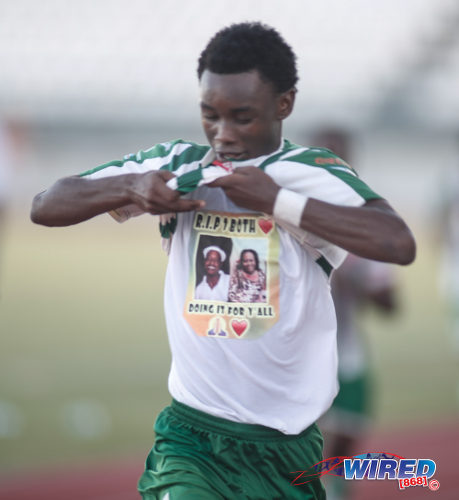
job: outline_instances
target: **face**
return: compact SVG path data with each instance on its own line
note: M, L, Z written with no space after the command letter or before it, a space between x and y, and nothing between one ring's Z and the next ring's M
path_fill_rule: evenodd
M209 143L220 161L232 160L243 160L253 158L273 152L279 147L281 138L282 120L288 116L292 110L294 98L294 90L281 94L276 93L271 84L262 80L257 70L236 74L218 74L205 70L202 75L200 83L201 95L201 115L203 127Z
M256 269L256 260L254 254L251 252L244 252L243 256L242 257L242 269L248 274L252 274Z
M221 257L219 253L216 251L212 250L207 253L207 257L205 258L204 265L206 272L207 275L214 275L218 274L221 266Z

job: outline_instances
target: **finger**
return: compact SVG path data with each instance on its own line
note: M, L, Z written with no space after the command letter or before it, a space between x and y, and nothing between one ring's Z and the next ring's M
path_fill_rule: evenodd
M233 174L223 176L219 178L208 184L206 185L209 187L227 187L233 185L235 181L238 178L236 173L231 173Z
M257 171L261 171L258 167L252 166L246 166L244 167L238 167L234 172L234 174L249 175Z
M247 167L238 167L232 174L221 177L212 182L207 185L213 187L221 187L225 188L231 186L247 182L248 177L252 177L255 175L259 175L264 176L265 174L256 167L251 166Z
M205 202L202 200L185 200L181 199L176 202L169 204L152 204L144 208L145 211L150 213L153 215L158 215L162 214L171 213L191 211L197 210L205 206Z
M221 181L223 179L219 179L212 181L213 182L207 184L207 187L213 188L218 187L222 187L223 185Z
M205 205L205 201L203 200L191 200L180 199L175 203L174 207L174 210L178 212L187 211L191 211L200 209L204 207Z
M167 202L172 202L176 200L180 197L180 193L176 190L172 189L161 179L161 181L155 184L155 197L159 197Z
M157 175L163 179L166 182L172 178L175 177L175 174L167 170L158 170L157 173Z

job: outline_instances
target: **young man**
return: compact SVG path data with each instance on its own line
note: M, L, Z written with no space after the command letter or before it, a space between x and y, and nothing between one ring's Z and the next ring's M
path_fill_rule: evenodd
M223 250L216 246L208 246L203 250L204 266L205 273L201 282L197 285L194 295L195 299L222 301L226 301L228 296L229 284L229 275L224 273L221 269L223 260L226 260L226 255Z
M242 23L217 32L200 56L198 70L200 85L202 122L210 147L179 141L156 145L152 149L103 165L79 176L60 179L50 189L35 196L31 217L34 222L51 226L63 226L77 223L107 211L120 221L139 211L161 215L161 231L169 240L169 261L165 286L167 328L173 357L168 387L174 402L159 415L155 425L156 439L138 488L145 499L265 499L325 498L320 480L312 480L301 486L292 485L293 471L306 470L321 460L322 438L314 422L330 405L337 391L336 372L336 321L329 286L329 273L341 264L347 251L369 258L408 265L414 258L415 246L410 230L390 206L360 181L351 168L328 150L302 148L282 139L282 122L292 112L297 78L294 53L275 30L257 23ZM230 261L234 263L243 248L255 248L266 262L267 300L261 307L250 304L194 299L196 253L201 238L226 237L232 241ZM212 335L217 321L220 335Z

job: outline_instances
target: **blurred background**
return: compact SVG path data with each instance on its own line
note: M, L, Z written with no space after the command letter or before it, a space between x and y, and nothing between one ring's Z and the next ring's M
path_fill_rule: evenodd
M361 452L382 450L411 458L436 459L443 498L456 498L459 482L451 466L459 433L459 4L458 0L346 0L263 0L191 0L0 0L0 499L136 499L135 484L153 440L152 425L156 414L168 401L167 378L170 359L162 312L162 283L167 259L160 249L156 218L146 215L120 226L105 215L75 227L52 229L34 226L28 218L32 197L60 177L77 173L163 141L178 138L206 142L200 129L196 69L198 55L214 32L233 22L260 20L277 28L297 53L300 79L295 111L285 124L284 136L303 145L332 145L330 137L345 137L342 153L375 191L386 197L413 229L418 242L418 258L410 268L392 268L397 296L396 313L387 316L370 307L355 312L373 379L370 424L358 447ZM399 498L398 486L381 481L376 484L358 484L350 498ZM410 487L404 497L417 498L432 492Z

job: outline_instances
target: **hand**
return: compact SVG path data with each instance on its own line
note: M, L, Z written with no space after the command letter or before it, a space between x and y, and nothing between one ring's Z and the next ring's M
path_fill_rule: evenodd
M172 212L179 212L190 211L202 208L206 203L202 200L190 200L181 198L180 193L166 186L167 181L174 177L174 174L169 171L159 170L136 175L129 189L131 198L133 202L145 211L154 214L160 214Z
M219 187L223 189L228 197L237 205L249 209L263 212L267 214L272 214L274 203L278 192L281 188L271 178L260 169L256 167L239 167L231 174L218 179L207 185L210 187Z

